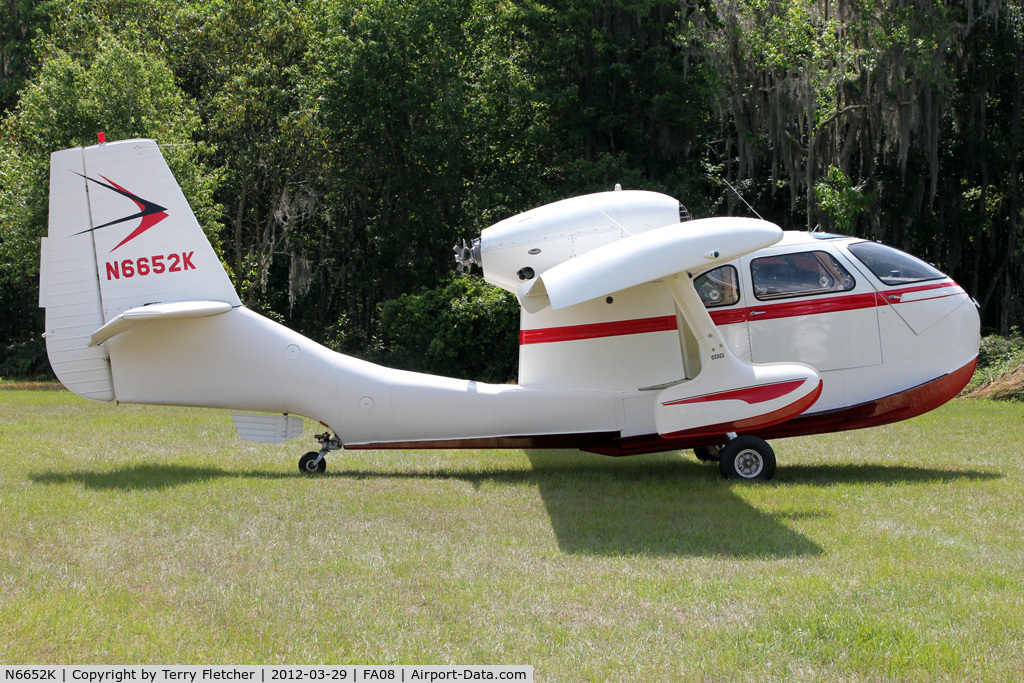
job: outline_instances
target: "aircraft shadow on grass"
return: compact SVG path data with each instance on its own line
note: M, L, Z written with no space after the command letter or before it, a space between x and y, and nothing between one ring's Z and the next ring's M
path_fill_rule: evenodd
M770 513L757 509L738 494L745 484L729 484L721 480L717 464L701 464L689 459L663 460L633 465L623 461L590 460L587 465L571 465L580 461L580 453L564 451L526 451L562 550L573 553L618 555L623 554L725 556L729 557L772 558L821 555L824 551L818 544L788 526L784 522L820 516L828 513L799 511ZM766 487L773 488L796 485L825 486L842 483L889 485L911 483L936 483L967 479L983 480L999 477L996 473L846 464L834 466L785 466Z
M369 479L448 479L480 484L537 485L560 547L566 553L603 555L702 556L777 558L821 555L824 551L818 544L787 526L785 522L827 514L816 512L763 512L744 500L735 487L719 479L718 467L681 459L626 463L597 456L583 456L575 451L526 451L531 469L470 471L448 468L416 472L334 471L319 476L330 478ZM89 471L43 472L29 475L34 483L46 485L75 484L98 490L156 490L224 478L282 480L305 476L299 473L224 470L214 467L144 464L106 472ZM826 486L840 484L898 485L911 483L936 484L964 480L988 480L1000 477L998 473L865 464L819 466L787 466L775 480L762 486L779 488L796 485Z
M272 472L248 471L233 471L212 467L203 467L172 465L155 463L131 466L109 471L78 470L66 472L43 472L30 474L30 478L34 483L47 485L76 484L95 490L122 490L127 491L158 490L217 479L232 478L263 479L284 479L295 478L291 474Z

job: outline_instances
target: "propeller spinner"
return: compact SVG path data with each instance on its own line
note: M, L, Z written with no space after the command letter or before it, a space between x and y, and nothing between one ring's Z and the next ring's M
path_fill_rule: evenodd
M456 267L457 272L461 274L470 270L473 265L482 267L481 254L481 242L480 238L475 238L470 245L464 238L461 244L453 246L453 250L455 255Z

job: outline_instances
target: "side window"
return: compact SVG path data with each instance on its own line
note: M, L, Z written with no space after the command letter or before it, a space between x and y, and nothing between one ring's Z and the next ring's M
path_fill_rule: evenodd
M710 308L735 304L739 299L738 272L734 266L725 265L706 272L695 278L694 285L701 300L706 308Z
M851 274L831 255L822 251L812 251L779 255L754 259L751 263L751 273L755 296L760 300L768 300L802 296L817 295L852 290L856 283Z

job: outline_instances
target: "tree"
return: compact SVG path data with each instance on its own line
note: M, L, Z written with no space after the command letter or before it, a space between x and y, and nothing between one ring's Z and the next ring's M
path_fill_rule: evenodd
M726 177L756 185L763 213L786 225L812 225L838 217L835 192L819 198L842 185L863 190L856 204L871 199L868 209L847 214L848 228L857 235L879 239L927 257L961 280L982 303L983 320L1004 330L1024 317L1020 306L1022 263L1020 234L1019 172L1019 110L1013 106L1020 94L1021 3L1004 0L970 0L966 3L850 0L717 0L698 13L707 58L721 81L719 108L724 134L714 150ZM775 200L777 188L788 189L788 207ZM1004 293L1000 305L992 305L996 291Z
M226 254L243 301L250 307L285 311L306 288L307 278L293 272L283 281L270 282L272 271L285 256L291 263L306 261L304 232L309 232L321 209L323 141L301 99L304 60L310 27L306 4L286 1L231 0L195 2L179 9L174 16L174 29L164 37L170 61L183 86L195 97L203 123L201 137L217 149L208 162L224 172L218 197L224 207L223 222L228 226Z
M332 271L322 273L316 290L321 306L344 312L349 323L361 329L364 340L370 340L378 303L423 286L431 286L452 269L451 250L468 218L461 209L471 173L466 109L469 87L463 73L470 46L464 26L470 13L470 2L397 2L380 0L353 6L332 6L324 10L311 63L310 105L315 107L330 157L327 180L329 215L326 231L315 247Z
M32 72L35 63L32 41L41 32L46 31L51 3L47 1L31 0L1 0L0 5L4 10L0 14L0 115L12 108L17 103L17 94Z
M853 234L857 217L868 209L874 200L872 196L863 192L863 185L855 186L847 175L838 167L833 165L827 170L826 177L815 184L814 191L820 211L831 219L835 229L841 234Z
M693 10L684 4L650 0L617 1L593 0L536 0L522 4L521 25L530 46L523 60L535 86L531 98L545 114L532 139L539 155L547 160L544 179L549 187L544 200L561 199L568 195L611 189L617 181L626 187L665 191L702 211L705 207L701 160L713 125L709 72L697 51L686 39Z
M96 55L84 63L59 50L51 53L37 75L27 85L16 108L4 119L0 158L0 284L7 309L2 332L7 343L37 338L42 326L42 314L37 308L37 285L39 240L46 232L49 158L51 151L95 143L97 131L105 132L109 140L143 137L154 137L164 146L162 151L205 231L217 245L219 210L212 199L217 177L199 165L192 136L198 125L198 118L175 85L173 76L162 59L136 51L112 37L101 38Z

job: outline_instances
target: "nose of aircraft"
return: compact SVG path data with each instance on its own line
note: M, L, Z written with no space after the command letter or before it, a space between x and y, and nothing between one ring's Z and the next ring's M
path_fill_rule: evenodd
M944 296L922 292L926 298L913 307L899 303L893 306L907 321L911 327L926 325L928 329L935 327L935 332L945 338L945 343L955 362L964 361L959 366L978 357L980 345L980 317L977 303L955 282L948 280L948 286L935 291L944 293L951 292ZM919 319L914 318L915 312Z
M977 303L953 282L950 289L955 289L957 293L938 299L920 302L917 306L920 310L916 311L906 304L897 304L892 307L897 310L911 308L908 325L928 326L915 336L920 342L922 350L933 349L934 357L940 367L935 368L957 377L959 386L950 388L954 397L966 385L973 373L980 347L980 317Z
M894 394L904 395L909 388L929 386L927 401L932 405L920 412L936 407L959 393L971 378L979 352L980 338L980 316L974 300L951 279L944 279L884 290L879 293L882 303L878 309L883 356L884 377L875 378L880 384L894 390Z
M967 355L977 357L980 349L980 317L978 303L972 298L968 298L968 301L964 303L954 312L957 317L957 328L962 330L962 338L958 340L958 345L961 345Z

